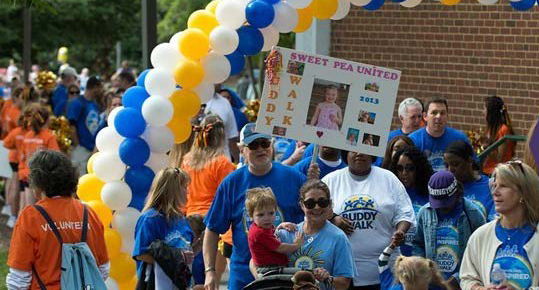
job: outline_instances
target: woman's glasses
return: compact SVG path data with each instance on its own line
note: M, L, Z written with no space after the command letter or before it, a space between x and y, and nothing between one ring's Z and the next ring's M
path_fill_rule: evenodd
M511 166L520 168L520 171L524 174L522 175L526 176L526 174L521 160L512 160L505 163L506 164Z
M271 145L271 141L266 139L261 139L252 142L248 145L246 146L251 150L256 150L260 147L262 147L264 149L266 149L270 147Z
M408 172L414 172L416 169L415 165L411 164L402 165L398 164L396 167L396 169L398 172L402 172L406 170Z
M320 208L324 208L328 207L330 203L330 199L325 198L321 198L317 200L313 199L308 199L303 201L304 206L308 209L314 209L317 203Z
M80 91L78 90L76 91L70 91L69 94L72 95L76 95L80 94Z

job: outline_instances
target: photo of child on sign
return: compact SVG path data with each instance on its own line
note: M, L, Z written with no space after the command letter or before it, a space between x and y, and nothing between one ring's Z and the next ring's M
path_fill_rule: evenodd
M313 86L306 124L320 128L323 128L333 130L340 130L342 123L348 96L349 86L345 84L340 84L327 81L320 79L315 79Z

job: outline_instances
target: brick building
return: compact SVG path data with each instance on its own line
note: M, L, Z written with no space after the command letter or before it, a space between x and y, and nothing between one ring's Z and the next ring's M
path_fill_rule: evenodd
M502 97L506 103L516 134L526 135L531 125L539 117L539 15L537 6L526 12L514 10L506 0L489 6L470 0L465 0L455 6L445 6L439 2L425 1L415 8L405 8L396 3L386 1L382 8L374 12L353 6L348 16L341 21L331 21L331 40L329 50L331 56L376 65L398 69L402 71L397 104L405 97L416 97L426 100L434 96L442 96L449 100L449 111L450 125L462 130L476 129L485 125L482 114L484 96L495 95ZM396 107L392 128L398 126ZM522 143L517 150L522 151Z

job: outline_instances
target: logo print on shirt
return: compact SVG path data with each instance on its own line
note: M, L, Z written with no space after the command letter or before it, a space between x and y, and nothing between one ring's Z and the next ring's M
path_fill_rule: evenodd
M250 226L251 226L253 222L252 218L250 218L247 211L245 207L243 209L243 214L242 223L246 234L248 234ZM275 214L276 216L274 224L276 228L280 223L285 222L284 216L282 212L278 206L277 206Z
M312 246L305 247L305 244L290 256L290 264L297 268L311 270L315 268L321 267L325 264L325 260L320 258L323 252L322 250L314 251Z
M97 112L95 111L90 111L87 116L85 122L85 124L88 130L91 134L95 134L97 132L98 126L99 117Z
M343 210L340 215L352 221L355 229L374 229L373 223L378 213L377 209L378 207L374 199L367 195L354 195L356 196L351 196L346 199L343 206Z
M495 260L494 259L493 264L498 263L504 271L506 276L507 282L516 289L527 289L532 286L531 282L533 275L533 270L531 265L529 261L523 256L519 252L518 246L514 245L513 246L507 245L505 246L500 246L497 252Z
M437 237L436 262L437 262L441 272L451 275L455 271L456 271L459 264L458 247L458 233L457 228L453 226L451 219L447 219L442 222L439 225L436 233Z

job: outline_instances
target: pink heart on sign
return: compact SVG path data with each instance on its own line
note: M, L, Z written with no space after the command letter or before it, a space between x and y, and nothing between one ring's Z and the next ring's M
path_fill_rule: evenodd
M316 133L319 138L322 137L324 132L322 131L317 131Z

